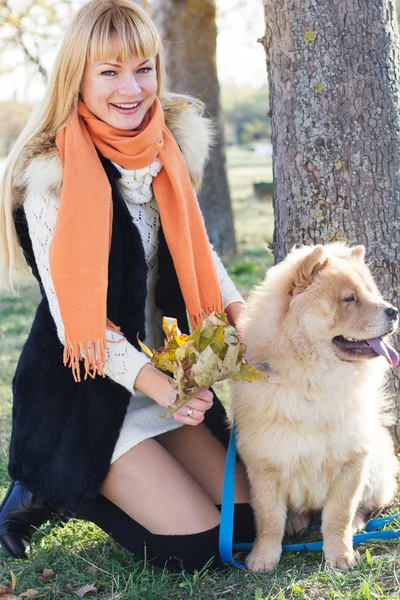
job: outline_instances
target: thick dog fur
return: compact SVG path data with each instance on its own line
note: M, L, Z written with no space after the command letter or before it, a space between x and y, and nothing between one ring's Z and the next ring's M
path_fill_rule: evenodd
M383 412L385 400L382 391L387 362L382 356L370 358L368 353L347 352L331 341L337 336L365 340L393 332L398 322L389 304L383 300L364 261L364 247L348 248L341 244L330 244L326 246L305 247L292 251L284 262L270 269L264 282L252 292L248 302L248 311L238 326L243 342L248 346L247 361L267 371L270 378L249 384L244 382L234 382L230 418L235 417L238 425L238 449L246 465L251 487L257 527L257 538L247 560L249 570L265 572L274 569L279 561L285 526L289 534L306 527L310 510L322 510L322 529L325 559L333 566L346 569L357 563L358 557L352 546L352 532L362 527L369 512L390 503L395 492L398 464Z

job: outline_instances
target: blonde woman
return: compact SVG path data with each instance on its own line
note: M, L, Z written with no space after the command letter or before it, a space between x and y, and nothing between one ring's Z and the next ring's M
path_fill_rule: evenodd
M38 526L55 510L94 521L130 551L156 565L194 570L211 558L218 564L219 509L225 454L226 433L224 408L210 390L204 389L171 419L160 419L160 411L175 400L169 376L155 369L138 347L138 336L151 348L162 345L161 315L177 317L182 331L197 324L206 313L225 309L232 324L243 309L243 301L208 241L194 191L200 184L211 131L196 100L166 92L160 39L149 16L131 0L90 0L78 11L65 36L42 104L30 119L9 156L1 198L1 253L3 285L13 288L13 273L26 261L39 283L42 296L31 331L20 357L13 384L14 404L9 466L12 482L0 509L0 542L9 555L24 558L33 526ZM247 479L242 466L237 465L237 540L253 538Z

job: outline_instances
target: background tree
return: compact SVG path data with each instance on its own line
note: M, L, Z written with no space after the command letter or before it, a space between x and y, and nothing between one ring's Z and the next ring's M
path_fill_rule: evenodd
M29 0L25 0L21 3L15 0L0 0L0 56L12 50L20 54L21 58L25 63L34 65L46 82L48 74L42 58L44 50L55 45L61 35L63 19L70 17L74 7L80 4L71 0ZM17 65L13 61L12 69Z
M185 92L200 98L206 105L208 111L218 125L215 143L206 170L203 185L199 196L199 200L210 239L217 251L223 254L235 251L235 239L230 194L226 175L224 137L221 115L219 86L216 67L216 41L217 33L215 0L152 0L153 17L164 41L169 87L174 91Z
M399 75L397 17L393 0L370 0L363 2L352 0L281 0L264 0L266 27L264 43L269 71L270 102L273 148L275 227L274 242L275 261L280 261L293 244L327 242L333 240L345 240L353 244L364 243L373 272L386 299L399 307L400 289L400 160ZM400 369L393 377L393 388L400 402ZM400 335L394 344L400 348Z

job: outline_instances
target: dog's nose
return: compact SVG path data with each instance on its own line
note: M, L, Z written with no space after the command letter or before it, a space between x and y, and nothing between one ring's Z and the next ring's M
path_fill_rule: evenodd
M388 315L390 319L394 321L397 320L399 311L398 310L397 308L393 307L389 307L385 309L386 314Z

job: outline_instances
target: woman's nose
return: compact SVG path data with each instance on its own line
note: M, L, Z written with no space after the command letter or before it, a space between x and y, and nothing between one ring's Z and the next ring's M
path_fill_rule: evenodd
M126 95L135 96L140 93L141 89L134 75L129 75L124 78L124 80L119 88L120 93Z

